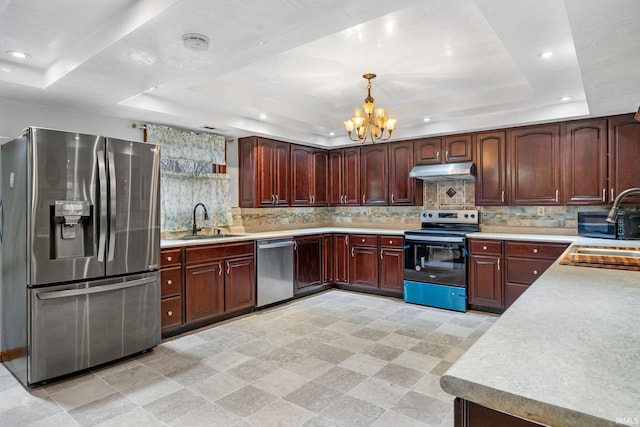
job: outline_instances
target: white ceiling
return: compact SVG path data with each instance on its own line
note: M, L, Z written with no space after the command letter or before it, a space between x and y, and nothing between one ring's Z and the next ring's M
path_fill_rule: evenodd
M315 145L334 146L349 144L341 124L366 96L365 72L377 73L372 90L377 105L386 107L390 116L398 119L394 140L576 117L597 116L635 111L640 101L640 0L350 0L108 0L0 0L0 97L64 106L82 111L196 129L207 125L228 136L263 135ZM184 49L181 37L184 33L200 33L211 38L210 48L202 53ZM6 50L24 50L32 56L26 60L14 59ZM555 54L544 60L537 54L549 49ZM569 102L558 101L562 96L572 96Z

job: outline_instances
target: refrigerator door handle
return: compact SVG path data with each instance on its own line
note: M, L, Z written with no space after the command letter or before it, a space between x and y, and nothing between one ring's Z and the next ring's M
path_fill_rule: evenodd
M73 289L69 290L42 292L37 294L37 298L40 300L46 300L71 297L76 296L89 294L106 292L110 291L124 289L149 284L157 280L157 277L149 277L126 282L121 282L107 285L97 286L89 288Z
M97 152L97 156L99 180L99 195L100 199L99 224L99 234L97 258L98 262L104 262L104 258L106 241L107 219L107 182L104 152L101 150Z
M109 230L109 238L108 261L113 261L115 248L116 220L116 175L114 158L113 154L110 150L108 153L109 179L109 215L110 219Z

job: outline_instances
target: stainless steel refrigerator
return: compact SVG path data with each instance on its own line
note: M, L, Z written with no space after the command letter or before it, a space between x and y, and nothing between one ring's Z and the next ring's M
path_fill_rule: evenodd
M159 192L160 148L155 145L84 134L29 127L22 136L1 146L1 225L0 236L2 248L2 352L5 365L25 386L98 365L154 347L160 342L160 235Z

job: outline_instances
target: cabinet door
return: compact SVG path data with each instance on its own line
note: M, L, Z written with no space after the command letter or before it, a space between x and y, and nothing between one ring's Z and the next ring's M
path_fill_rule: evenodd
M333 235L326 235L322 237L322 284L329 284L333 282Z
M344 204L344 186L343 182L344 158L344 150L333 150L329 152L329 205L334 206L338 206Z
M378 288L378 254L377 247L363 246L354 246L351 247L350 272L350 284L356 286Z
M458 135L453 135L445 136L443 147L444 152L443 163L452 163L472 161L473 157L472 142L472 134L462 134Z
M387 193L388 185L388 167L387 163L388 153L388 144L379 144L362 147L360 151L361 179L361 189L362 205L388 205Z
M225 311L230 311L250 308L255 306L255 291L256 287L255 270L255 260L254 256L239 257L227 259L224 263L225 269L225 284L224 289L225 307Z
M475 183L476 195L475 193L476 205L507 205L506 195L506 133L503 131L485 132L475 134L475 147L476 153L475 158L477 173Z
M275 205L280 206L288 206L290 203L290 145L283 142L275 141L273 152L273 166L272 173L273 187L275 198Z
M391 206L410 205L414 205L414 197L415 179L409 178L409 173L413 167L414 163L413 142L411 141L402 142L389 144L389 197Z
M312 185L313 191L312 193L314 206L326 206L328 198L328 152L325 150L314 150L312 153L312 164L313 176Z
M249 138L240 138L238 141L238 154L239 176L239 207L256 207L256 190L258 183L258 178L256 169L257 165L258 149L256 142L256 138L251 137Z
M258 138L257 145L257 149L255 169L255 181L257 204L259 206L273 206L275 203L275 196L276 190L274 186L273 174L276 169L274 152L277 142L272 140Z
M501 260L502 256L489 256L471 255L469 258L469 304L487 307L504 309L504 293Z
M336 284L349 284L349 269L350 257L349 252L350 242L349 235L345 234L335 234L333 237L333 279Z
M294 145L291 148L291 202L292 206L308 206L312 204L312 195L313 187L312 183L314 178L312 164L312 148Z
M442 137L432 137L430 138L423 138L414 141L415 165L429 165L442 163L441 151L442 149Z
M222 275L222 261L202 265L192 266L186 266L186 289L185 293L186 303L186 321L190 322L224 313L224 278Z
M358 146L353 148L348 148L343 150L344 160L342 172L342 182L343 186L342 190L344 197L344 205L360 205L360 195L361 191L360 184L360 149Z
M563 149L563 177L565 201L565 205L582 205L603 204L608 200L607 183L607 120L589 120L565 123L562 127Z
M640 176L638 164L638 159L640 159L640 122L634 120L632 113L631 115L616 116L609 120L609 175L613 196L614 197L626 189L634 187L640 187ZM634 195L624 199L624 203L640 204L640 196Z
M301 238L295 240L294 254L295 260L295 291L301 290L309 286L322 285L322 239L320 236Z
M509 168L511 176L510 189L510 201L512 205L560 205L562 200L560 152L560 125L548 125L514 129L509 131Z
M403 249L380 247L380 254L379 277L379 289L399 293L403 293L404 254Z

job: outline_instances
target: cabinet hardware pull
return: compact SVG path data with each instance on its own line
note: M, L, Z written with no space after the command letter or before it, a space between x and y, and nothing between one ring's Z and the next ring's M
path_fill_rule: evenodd
M168 279L170 280L167 280L167 285L171 285L172 284L172 280Z
M445 153L445 161L448 162L449 158L448 154L448 150L446 150Z
M221 262L218 263L219 272L219 276L222 276L222 270L223 270Z
M293 247L294 251L297 251L297 241L294 241L294 249Z
M380 252L380 259L383 259L383 249L381 249Z
M538 253L538 249L536 248L534 248L533 251L534 254L537 254Z
M538 273L537 269L536 271L535 269L533 272L534 275L537 275Z
M344 242L345 240L345 245L349 246L347 245L349 244L348 242L348 235L345 235Z
M312 204L315 204L315 196L311 196L312 198Z
M438 150L436 154L436 158L439 162L440 158L440 153Z
M610 202L613 202L615 199L614 194L614 190L611 186L610 191Z
M503 191L505 190L501 191L501 201L503 204L505 200L504 198L505 192Z
M230 271L230 263L228 260L226 263L226 274L229 275Z
M559 190L556 190L555 193L555 201L558 202L558 200Z
M500 258L498 258L497 261L497 270L500 271Z
M352 258L356 255L354 253L355 248L353 246L351 249L351 256Z
M166 260L167 258L167 261L172 261L172 257L171 256L167 256Z
M170 316L174 315L173 314L173 312L171 311L167 311L167 315Z
M277 194L275 196L275 203L276 205L279 201L279 198Z
M343 204L345 204L345 195L341 195L340 199L340 203Z
M274 204L275 204L275 197L272 193L271 198L271 203Z
M391 203L394 204L395 202L394 198L394 194L392 192L391 199Z
M606 197L606 190L604 187L602 190L602 201L605 202L606 200L605 201Z
M366 202L365 201L365 194L363 194L362 199L363 206Z
M309 196L309 203L312 204L313 204L313 196Z

